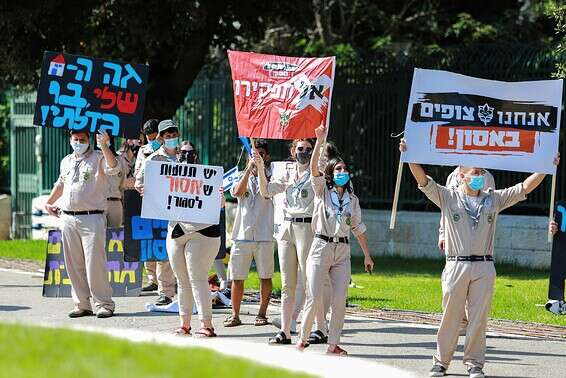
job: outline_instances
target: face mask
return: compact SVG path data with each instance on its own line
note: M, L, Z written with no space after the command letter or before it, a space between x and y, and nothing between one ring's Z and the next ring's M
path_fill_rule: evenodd
M81 155L85 153L87 150L89 146L89 144L88 143L84 144L75 142L71 142L70 144L73 149L73 150L77 155Z
M339 173L335 173L334 176L334 180L335 184L339 186L343 186L347 184L350 178L349 175L349 173L345 172L341 172Z
M164 142L164 146L169 149L175 149L178 147L179 143L178 138L171 138L169 139L165 139Z
M477 191L483 189L485 180L483 175L479 175L475 176L474 175L470 175L469 177L468 175L469 181L467 184L472 190Z
M157 139L153 139L155 140L150 141L150 144L153 151L155 151L160 148L161 144L160 143Z
M311 157L312 151L305 151L301 152L297 152L296 156L296 160L297 160L299 164L304 165L309 163Z

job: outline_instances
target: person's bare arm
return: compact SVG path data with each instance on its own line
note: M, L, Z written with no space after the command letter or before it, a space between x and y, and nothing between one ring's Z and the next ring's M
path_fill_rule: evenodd
M365 232L361 234L357 235L356 233L355 236L364 254L364 267L367 272L373 271L374 263L369 251L366 233Z
M97 142L104 156L106 162L109 167L113 168L117 167L118 163L116 157L113 153L108 146L108 143L110 139L109 135L105 132L101 132L96 135Z
M59 184L54 186L46 202L45 208L49 215L57 216L58 218L59 214L59 210L54 204L62 195L63 194L64 184Z
M315 129L315 134L317 138L311 158L310 167L311 175L314 177L323 176L318 167L322 149L322 144L324 144L326 139L327 134L327 130L325 126L321 125Z
M241 177L239 181L235 184L233 189L230 193L235 197L239 198L243 197L247 189L247 187L252 168L254 164L254 160L250 160Z
M528 194L535 190L542 182L544 179L546 175L541 173L535 173L531 175L524 181L523 182L523 187L526 193ZM560 154L558 153L554 159L554 163L557 167L558 166L560 161Z
M413 176L417 182L419 186L423 187L427 185L428 183L428 179L424 170L420 164L410 163L408 163L411 172ZM399 149L402 153L406 151L407 147L405 139L401 139L400 146L399 144Z

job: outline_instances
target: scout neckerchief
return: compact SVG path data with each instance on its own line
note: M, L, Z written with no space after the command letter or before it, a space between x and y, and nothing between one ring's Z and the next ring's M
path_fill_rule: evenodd
M337 192L334 187L330 192L330 197L332 206L336 215L337 223L341 225L342 219L342 214L344 210L349 209L350 202L350 197L348 192L346 190L343 194L343 197L340 199Z
M293 185L292 194L296 201L297 201L302 197L303 197L303 189L306 194L306 189L304 189L305 186L310 177L310 171L307 170L307 173L303 175L303 176L298 182ZM305 195L304 195L305 198L307 196Z
M73 174L71 181L72 183L76 183L80 181L80 171L79 169L82 162L83 162L87 155L91 153L90 146L89 146L87 150L84 154L80 155L75 155L77 154L73 153L74 159L75 157L75 162Z
M462 198L461 194L456 191L459 200L466 212L473 222L472 229L475 230L477 229L481 215L482 209L491 205L491 195L485 196L481 201L475 213L468 205L467 201L463 198ZM466 196L465 192L463 195Z

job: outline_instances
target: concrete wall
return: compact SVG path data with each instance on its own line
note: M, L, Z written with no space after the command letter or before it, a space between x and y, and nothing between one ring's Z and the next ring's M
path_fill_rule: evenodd
M390 212L381 210L363 210L363 219L368 228L368 238L371 255L393 255L407 257L418 257L439 258L443 257L437 246L440 212L398 212L395 230L389 230ZM550 267L551 249L551 244L547 242L547 236L548 218L539 216L498 215L494 255L497 262L506 262L528 267L546 268ZM356 241L352 245L352 252L356 255L363 255Z

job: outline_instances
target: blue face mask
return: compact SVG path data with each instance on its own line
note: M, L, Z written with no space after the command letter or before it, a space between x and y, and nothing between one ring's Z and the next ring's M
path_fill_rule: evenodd
M473 190L476 191L483 189L485 183L485 179L484 175L480 175L474 176L476 175L471 175L467 177L469 178L468 186Z
M168 139L165 139L164 142L164 146L169 149L174 149L178 147L179 143L179 142L178 138L172 138Z
M335 173L334 176L334 180L335 184L339 186L343 186L347 184L350 178L349 173L345 172L341 172L339 173Z
M160 143L157 139L153 139L155 140L150 141L150 144L153 151L155 151L160 148L161 144Z

